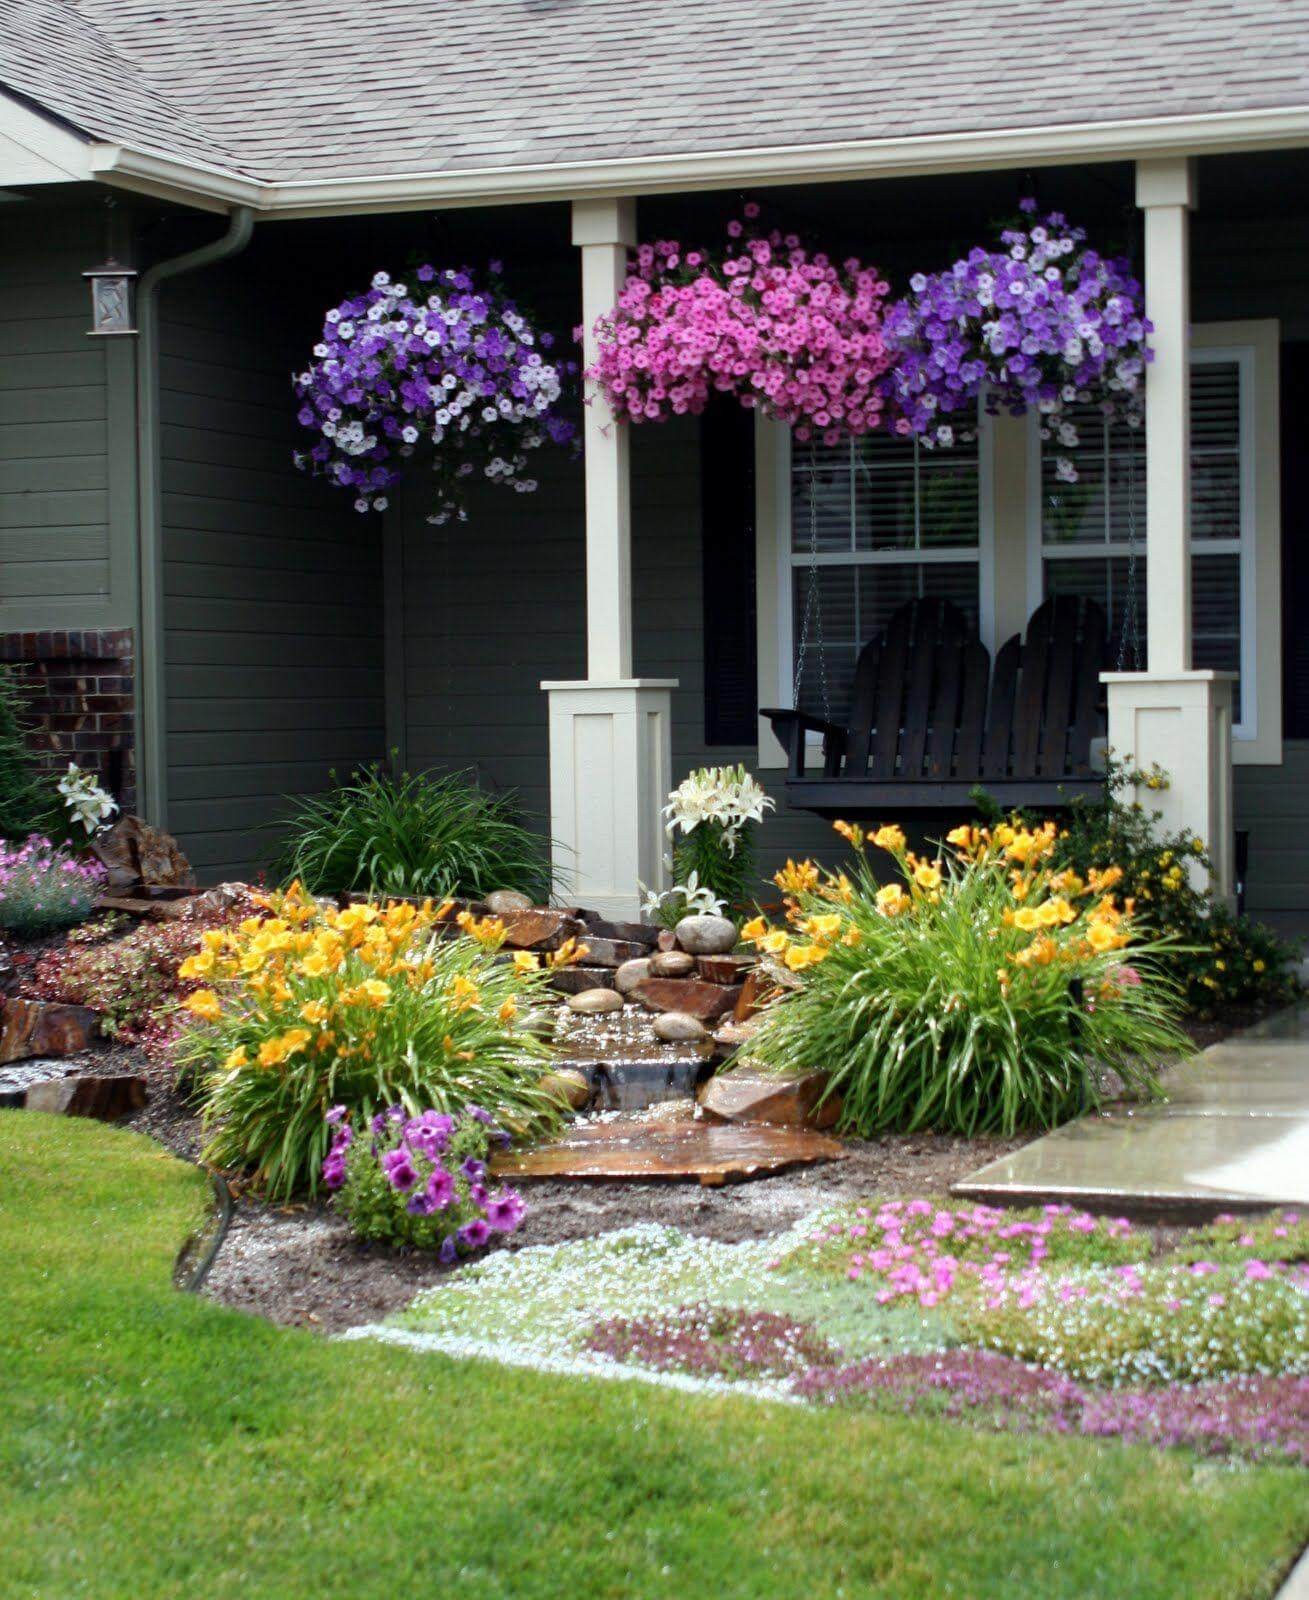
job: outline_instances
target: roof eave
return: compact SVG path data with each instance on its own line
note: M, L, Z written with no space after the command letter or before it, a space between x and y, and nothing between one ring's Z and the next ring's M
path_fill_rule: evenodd
M267 219L282 219L718 189L750 185L807 183L1183 155L1196 156L1309 145L1309 105L1261 110L789 146L749 148L606 160L294 180L260 180L121 145L92 146L90 167L106 183L217 211L245 204Z

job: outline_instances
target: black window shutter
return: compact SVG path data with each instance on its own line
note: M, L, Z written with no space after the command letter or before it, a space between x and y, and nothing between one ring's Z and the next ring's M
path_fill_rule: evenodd
M755 744L757 734L756 603L754 444L754 414L729 397L715 394L701 419L701 464L705 741L708 746Z
M1309 405L1309 342L1295 342L1282 345L1280 353L1281 401L1281 465L1283 664L1283 729L1286 739L1309 739L1309 632L1303 625L1309 610L1309 456L1299 445Z

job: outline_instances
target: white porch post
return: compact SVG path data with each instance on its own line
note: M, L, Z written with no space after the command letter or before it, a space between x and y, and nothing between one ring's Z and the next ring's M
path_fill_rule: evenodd
M1207 843L1214 861L1213 892L1230 897L1233 880L1233 830L1231 750L1232 674L1191 669L1192 624L1190 510L1189 211L1195 202L1193 165L1182 157L1137 161L1137 204L1145 211L1145 297L1155 355L1146 378L1147 645L1148 665L1146 672L1108 674L1109 742L1116 756L1142 769L1156 763L1169 773L1170 787L1162 791L1143 789L1137 796L1147 808L1163 811L1166 827L1191 829Z
M602 397L588 383L584 425L586 525L587 675L584 681L542 683L549 697L551 825L563 895L615 919L636 918L640 903L638 883L663 888L666 878L660 808L671 782L671 692L677 682L632 677L631 506L628 423L615 421ZM595 322L617 299L626 276L626 252L635 242L635 205L629 198L573 201L573 242L581 248L584 361L588 367L596 357Z

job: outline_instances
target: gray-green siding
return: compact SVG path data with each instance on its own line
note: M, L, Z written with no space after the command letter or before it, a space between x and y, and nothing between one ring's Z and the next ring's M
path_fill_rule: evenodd
M89 298L82 272L104 253L103 214L81 209L40 211L12 203L0 207L0 628L97 625L109 619L103 615L110 596L109 466L107 456L106 341L88 338Z
M161 307L161 384L168 817L204 880L249 872L267 861L287 795L322 790L332 769L381 758L384 749L381 541L377 519L358 516L347 498L293 470L290 459L297 431L288 378L305 354L290 338L282 305L269 301L249 267L233 263L165 286Z

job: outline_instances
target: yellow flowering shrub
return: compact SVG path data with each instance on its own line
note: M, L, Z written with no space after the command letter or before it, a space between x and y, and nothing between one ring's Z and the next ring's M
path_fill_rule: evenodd
M839 821L834 827L856 851L853 872L826 872L811 862L789 863L774 879L783 893L784 920L776 925L759 916L741 930L745 940L804 980L769 1006L750 1046L751 1059L778 1070L823 1066L842 1102L842 1125L863 1135L891 1127L974 1133L1053 1125L1095 1103L1106 1066L1142 1093L1150 1093L1158 1057L1187 1047L1176 1023L1176 995L1157 969L1161 946L1142 937L1131 902L1115 894L1122 874L1111 864L1080 875L1060 864L1061 836L1054 823L956 827L934 857L915 854L895 824L869 830ZM877 881L867 847L890 853L898 871L893 882Z
M401 902L326 907L295 887L264 899L260 913L232 928L208 931L179 972L204 984L184 1002L193 1022L183 1037L179 1060L201 1086L206 1134L205 1159L220 1167L252 1171L255 1183L276 1197L315 1187L329 1139L326 1110L344 1104L357 1120L399 1103L413 1115L429 1109L457 1114L469 1103L485 1106L511 1131L543 1130L555 1121L556 1108L539 1086L548 1051L526 1025L546 975L536 957L501 957L504 927L493 919L460 918L457 937L449 922L450 906Z

